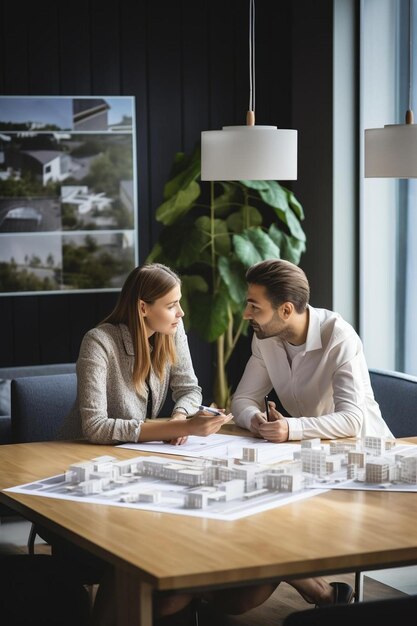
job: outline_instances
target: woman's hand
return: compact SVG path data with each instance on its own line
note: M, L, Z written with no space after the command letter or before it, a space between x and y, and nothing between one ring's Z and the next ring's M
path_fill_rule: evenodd
M205 436L216 433L220 429L222 425L230 421L233 417L232 413L226 414L220 411L220 415L214 415L211 413L200 411L186 421L190 435Z
M178 437L166 442L172 445L181 445L185 444L188 438L187 436L181 436L183 437ZM178 412L180 413L174 413L169 421L183 420L187 420L187 416L182 413Z

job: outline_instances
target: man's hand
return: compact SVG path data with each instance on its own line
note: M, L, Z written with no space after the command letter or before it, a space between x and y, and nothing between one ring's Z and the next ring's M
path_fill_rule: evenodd
M250 427L250 431L260 438L265 438L260 434L259 429L261 425L266 423L266 418L264 414L259 412L254 415L251 420Z
M269 409L270 421L266 422L266 417L264 413L259 413L255 414L251 421L250 430L255 433L256 436L275 443L279 443L288 441L289 431L288 423L284 416L278 411L277 412L275 403L270 401L269 404Z

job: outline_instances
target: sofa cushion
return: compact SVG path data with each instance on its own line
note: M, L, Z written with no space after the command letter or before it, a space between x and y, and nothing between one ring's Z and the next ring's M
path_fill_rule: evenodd
M5 368L0 368L0 416L10 416L10 384L12 379L24 377L45 375L71 373L75 372L75 363L62 363L58 364L37 365Z

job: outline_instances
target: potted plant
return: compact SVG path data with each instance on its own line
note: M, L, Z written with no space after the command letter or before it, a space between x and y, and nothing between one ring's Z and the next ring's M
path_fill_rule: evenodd
M170 177L164 188L164 201L156 210L156 219L164 225L157 241L146 261L164 263L181 273L183 298L181 303L186 314L184 321L186 328L193 329L205 340L216 343L216 367L213 399L218 406L227 408L230 403L230 389L228 384L226 367L241 334L246 332L247 324L242 320L246 291L245 271L254 263L270 258L283 258L298 264L305 247L306 237L300 222L304 219L303 209L293 193L275 181L242 181L201 183L200 178L200 149L196 148L192 155L176 153Z

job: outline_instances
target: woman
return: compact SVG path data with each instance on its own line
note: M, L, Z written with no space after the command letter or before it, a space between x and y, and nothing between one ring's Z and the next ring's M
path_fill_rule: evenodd
M167 441L173 444L184 444L188 435L206 436L217 431L232 415L212 416L195 410L201 403L202 397L193 368L182 320L184 313L180 306L181 286L179 277L168 267L155 263L136 267L126 279L114 310L99 326L87 332L82 342L77 363L78 395L75 406L65 422L62 432L62 437L73 439L84 438L93 443L108 444L123 442ZM164 403L169 386L175 404L170 421L154 420Z
M98 444L114 444L124 442L164 441L178 445L185 443L188 435L206 436L218 431L233 416L222 413L217 416L196 411L203 398L194 372L182 320L184 313L180 306L181 284L179 277L168 267L155 263L136 267L126 279L114 310L95 328L86 333L81 344L77 367L78 392L75 406L65 421L61 434L64 439L85 439ZM77 565L84 583L101 581L95 608L95 624L110 624L114 622L113 570L103 562L40 530L40 534L52 544L54 553L70 557ZM174 613L188 603L188 598L174 598L167 594L157 599L156 614ZM156 420L170 387L175 405L170 420Z

